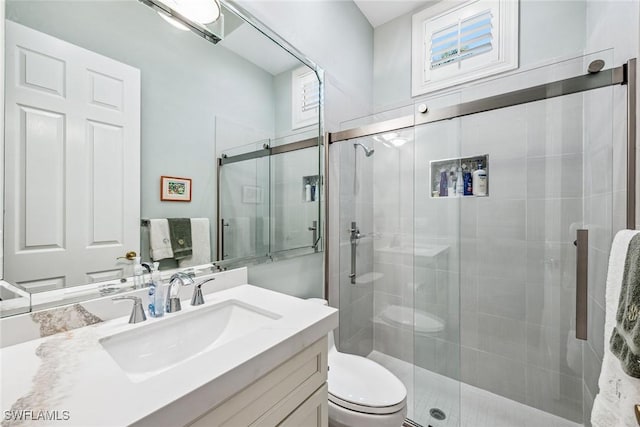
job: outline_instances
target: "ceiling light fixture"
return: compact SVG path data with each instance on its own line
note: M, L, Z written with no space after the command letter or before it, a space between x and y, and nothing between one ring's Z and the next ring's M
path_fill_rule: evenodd
M219 19L221 12L221 6L219 0L160 0L170 8L185 18L196 23L204 25L212 23ZM179 22L176 18L162 12L158 11L159 15L168 22L175 27L185 31L190 30L187 26Z
M181 14L188 19L201 24L209 24L215 22L220 17L221 9L219 0L176 0L177 6L177 12Z

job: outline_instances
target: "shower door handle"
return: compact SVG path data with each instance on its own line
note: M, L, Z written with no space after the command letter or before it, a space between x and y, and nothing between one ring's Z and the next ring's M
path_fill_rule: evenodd
M224 236L224 229L225 227L229 227L230 226L229 222L225 223L224 219L220 219L220 223L219 238L220 246L219 255L218 253L219 260L223 260L225 259Z
M316 253L317 251L318 253L318 243L319 239L318 238L318 232L317 221L313 221L311 227L308 227L308 231L312 231L312 247Z
M351 222L350 235L351 259L351 268L349 276L351 284L356 284L356 250L358 241L360 237L360 232L355 221Z
M574 243L577 251L576 276L576 338L582 340L587 340L588 334L587 326L588 322L588 234L588 230L580 228L577 232L577 238Z

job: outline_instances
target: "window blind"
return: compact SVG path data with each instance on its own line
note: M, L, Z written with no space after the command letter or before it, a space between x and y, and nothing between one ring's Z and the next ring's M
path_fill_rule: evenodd
M430 42L430 68L433 69L490 51L493 47L493 34L492 15L491 10L487 10L471 17L460 20L455 24L446 27L432 32Z
M302 112L306 112L311 110L318 109L320 100L319 93L319 83L315 76L316 75L311 74L312 78L310 79L303 79L305 80L302 86L301 97L302 95L301 110Z

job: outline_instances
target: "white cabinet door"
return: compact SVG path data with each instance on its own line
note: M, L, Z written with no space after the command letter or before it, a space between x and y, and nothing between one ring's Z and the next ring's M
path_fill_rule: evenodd
M6 21L6 107L5 142L6 146L5 225L5 279L33 290L51 289L121 277L128 264L115 259L131 249L139 253L140 193L140 73L137 69L21 25Z

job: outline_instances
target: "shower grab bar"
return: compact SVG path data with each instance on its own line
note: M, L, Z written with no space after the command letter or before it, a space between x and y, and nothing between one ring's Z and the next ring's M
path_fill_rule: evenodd
M351 270L349 276L351 284L356 284L356 250L358 241L360 237L360 232L355 221L351 221L350 236L351 258Z
M588 332L587 328L588 322L588 230L580 228L577 232L577 238L574 243L577 249L576 290L576 338L582 340L587 340L588 336Z

